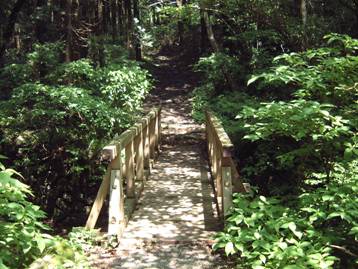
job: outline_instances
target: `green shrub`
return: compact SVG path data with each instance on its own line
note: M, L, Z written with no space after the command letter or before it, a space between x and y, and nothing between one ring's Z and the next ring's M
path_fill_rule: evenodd
M56 85L65 85L82 88L96 92L100 86L99 81L99 77L91 61L87 59L80 59L82 60L75 61L68 63L64 63L57 66L55 71L47 75L46 80L48 83Z
M111 64L103 68L95 67L92 61L84 59L68 63L60 63L61 43L47 43L35 46L33 50L25 56L24 63L9 65L0 71L0 76L3 80L0 85L6 98L0 100L0 149L13 161L11 165L24 174L27 182L36 194L34 200L44 208L50 218L57 220L62 218L71 219L70 212L78 214L85 213L85 208L90 202L91 190L104 171L99 162L99 153L102 147L117 134L130 126L139 114L142 102L152 86L149 74L136 63L124 58L120 47L106 45L106 53L117 60L117 64Z
M299 175L299 171L295 172L294 170L298 170L305 171L306 175L315 170L322 168L327 174L327 179L329 179L333 163L338 160L342 159L345 148L345 144L353 134L350 130L350 122L339 116L332 115L330 111L334 109L334 106L329 104L323 105L313 101L298 100L294 100L289 102L280 102L262 103L258 109L250 107L245 107L237 116L245 122L246 134L244 138L250 141L265 141L285 150L277 150L275 155L271 157L276 159L276 169L290 170L296 181L299 181L303 174ZM291 140L290 144L286 143Z
M123 112L126 118L133 120L133 117L140 107L146 95L152 87L152 84L147 71L143 70L137 64L131 63L123 65L110 65L103 70L103 82L100 90L102 98L107 100L113 108L121 109Z
M281 205L279 198L272 197L268 198L263 196L252 198L238 194L234 196L234 208L227 220L227 226L224 232L218 234L216 244L213 246L215 250L222 248L227 255L237 254L241 258L238 262L244 269L248 266L255 269L272 268L291 268L288 266L297 266L292 268L331 268L336 259L332 254L332 249L327 246L327 239L321 236L323 235L312 228L304 219L300 220L296 213L287 207Z
M121 132L128 123L121 110L112 108L99 98L89 95L85 89L63 86L48 86L41 84L26 84L14 90L12 98L8 101L1 102L0 133L1 141L0 146L14 162L16 168L23 172L28 182L36 193L36 201L44 207L50 217L58 216L61 210L78 210L83 212L86 195L81 198L81 193L74 189L86 189L96 176L100 172L94 168L99 166L94 163L98 157L98 153L104 144L117 133Z
M47 260L47 265L51 259L52 268L87 268L88 264L85 259L80 248L76 247L68 241L59 237L53 237L42 232L49 228L40 221L45 217L45 213L39 207L28 201L29 197L32 193L29 187L18 180L13 176L20 175L12 169L6 169L0 162L0 268L8 269L32 268L47 268L46 266L38 267L31 265L36 260Z
M325 37L328 46L317 49L312 49L298 53L284 54L277 57L273 60L273 65L268 71L252 76L248 83L249 85L259 80L257 85L259 89L269 91L275 94L270 88L275 90L280 87L286 90L286 97L303 98L307 100L314 100L323 103L330 103L340 107L350 105L357 99L358 95L357 87L358 75L356 71L358 68L358 52L357 45L358 41L347 36L343 36L332 34Z
M355 268L357 264L358 201L355 197L358 187L357 166L357 87L358 75L357 40L344 36L333 34L326 37L327 47L297 53L285 54L275 58L270 69L253 76L248 82L249 87L242 90L257 98L247 98L250 102L235 100L232 93L205 99L205 104L222 116L225 125L237 147L241 175L259 188L259 193L272 196L234 194L234 205L228 218L225 230L218 234L214 249L223 249L229 255L236 255L239 268ZM236 118L231 111L237 112Z
M290 196L281 198L236 194L234 196L234 205L228 218L225 230L217 235L214 250L223 249L227 255L237 255L239 268L290 268L334 268L354 268L358 263L358 259L347 258L345 252L355 253L358 239L358 202L355 196L358 189L357 172L357 162L353 161L347 168L333 173L334 180L325 187L319 187L295 197Z
M244 80L245 76L244 70L240 64L238 59L225 53L214 53L209 56L201 58L194 68L197 71L203 72L205 78L207 83L211 83L214 87L216 93L229 90L230 88L230 79L236 82L235 85ZM238 90L237 88L232 90Z
M34 44L33 47L33 51L32 51L26 55L26 61L32 69L32 73L31 75L35 78L40 80L48 74L55 70L55 69L59 64L61 60L61 57L63 49L63 43L59 42L54 43Z

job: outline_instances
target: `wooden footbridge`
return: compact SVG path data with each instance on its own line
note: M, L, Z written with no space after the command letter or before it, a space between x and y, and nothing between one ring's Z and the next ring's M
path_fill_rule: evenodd
M108 226L108 235L118 237L119 241L126 241L126 245L130 242L158 240L169 242L192 242L200 240L210 240L215 232L222 227L223 219L232 204L232 191L245 192L245 187L241 181L232 157L233 145L224 130L219 120L210 112L206 112L206 126L205 131L191 119L176 109L159 107L153 110L103 149L102 155L109 163L86 224L86 228L94 228L106 199L109 193ZM118 268L147 268L138 264L134 266L123 266ZM177 263L174 267L158 266L152 268L180 268ZM202 149L200 141L205 141L206 153Z

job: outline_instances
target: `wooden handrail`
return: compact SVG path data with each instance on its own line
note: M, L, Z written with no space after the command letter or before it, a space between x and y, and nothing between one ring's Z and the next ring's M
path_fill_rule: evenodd
M235 164L233 158L232 154L234 147L229 137L225 131L219 119L209 111L206 111L206 134L208 150L209 161L211 172L215 182L216 196L218 197L218 201L220 205L220 213L223 217L227 215L229 209L232 205L232 199L233 185L236 192L246 192L245 187L241 180Z
M114 235L121 236L128 220L125 215L125 201L131 199L135 203L138 199L143 189L146 178L146 174L150 174L151 159L154 159L159 151L159 145L161 133L160 120L161 109L160 107L153 110L127 130L102 149L102 159L107 159L109 163L88 218L86 224L86 228L92 229L94 228L107 195L109 191L109 208L108 235ZM136 182L140 183L139 190L136 189Z

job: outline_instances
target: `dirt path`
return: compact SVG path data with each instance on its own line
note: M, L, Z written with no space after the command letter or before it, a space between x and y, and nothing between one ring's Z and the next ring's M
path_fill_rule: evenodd
M209 180L207 164L203 157L204 143L204 127L196 124L190 116L191 107L188 95L194 86L197 78L186 66L180 66L174 61L164 56L159 56L157 66L153 71L154 75L158 82L156 88L146 102L146 107L149 108L162 102L162 135L161 152L155 164L138 205L138 209L134 213L125 231L115 255L107 268L128 268L139 269L143 268L174 269L182 269L229 268L224 266L220 257L212 254L210 243L216 231L220 228L212 188Z

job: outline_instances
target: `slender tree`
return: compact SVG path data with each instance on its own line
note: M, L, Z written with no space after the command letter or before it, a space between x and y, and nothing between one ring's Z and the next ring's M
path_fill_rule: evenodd
M13 36L15 28L15 24L19 13L23 7L26 2L26 0L17 0L12 9L9 18L8 16L7 24L3 33L2 38L2 43L0 49L0 66L1 68L4 64L4 55L7 47L10 42L10 41Z
M65 60L66 62L70 62L72 59L72 42L73 38L72 27L72 0L66 0L66 15L65 19L66 35L66 41Z
M134 38L133 37L135 44L134 43L135 48L135 57L137 61L140 61L142 59L142 55L141 48L140 38L136 32L134 31L133 30ZM133 0L133 12L134 18L138 24L140 21L140 12L138 4L138 0Z

